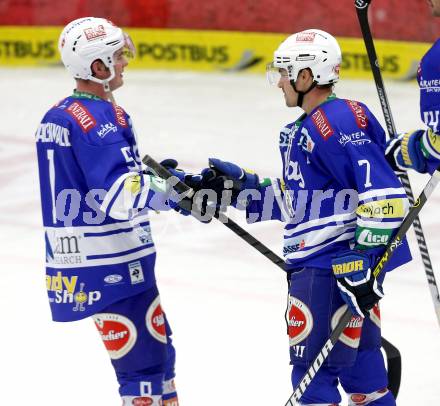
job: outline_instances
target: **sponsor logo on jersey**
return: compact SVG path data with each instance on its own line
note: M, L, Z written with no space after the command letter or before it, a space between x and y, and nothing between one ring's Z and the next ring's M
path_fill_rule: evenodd
M103 25L99 25L97 26L84 29L84 33L88 41L92 41L99 38L104 37L107 35L107 34Z
M287 314L288 333L289 337L289 344L291 348L296 345L308 337L313 327L313 318L311 313L307 305L298 299L294 297L289 295Z
M405 213L404 200L400 198L396 198L392 199L389 199L377 201L372 201L361 205L357 208L356 212L359 216L371 218L397 218L404 217Z
M368 120L364 109L358 102L350 100L346 100L347 104L353 113L358 127L362 128L366 128L368 124Z
M349 322L341 335L339 340L348 346L352 348L357 348L359 344L363 322L363 318L359 316L353 316ZM336 311L332 317L331 322L331 326L333 330L343 313L346 311L347 307L345 304Z
M422 90L428 89L429 90L434 90L434 88L438 88L439 89L435 91L440 91L440 79L425 80L421 79L419 82L419 86L421 89Z
M118 274L110 274L112 275L108 275L104 278L104 282L107 284L117 284L123 280L123 276L122 276Z
M49 293L49 301L52 303L61 304L74 303L73 311L77 311L81 312L86 310L86 305L90 306L101 300L101 292L97 290L93 291L85 291L85 283L79 282L79 288L77 291L78 280L78 276L64 276L62 272L58 271L56 275L46 275L46 287Z
M298 144L302 149L303 150L308 153L312 153L315 146L315 142L312 139L308 131L305 127L303 127L301 133L300 139Z
M111 313L98 313L93 315L93 319L111 359L115 360L123 357L132 349L136 342L137 338L137 331L135 326L131 320L126 317L119 314Z
M150 397L143 396L141 397L137 397L132 400L132 405L135 406L150 406L154 404L154 400Z
M54 143L60 146L67 147L71 146L69 139L70 131L66 128L54 123L49 122L47 123L41 123L38 128L35 135L36 141L37 142L49 143L48 142Z
M366 270L364 266L364 260L356 260L352 261L348 261L343 263L335 264L332 265L333 273L336 275L345 275L354 272Z
M119 125L125 128L128 126L127 121L125 117L125 113L123 109L119 106L115 105L113 105L115 113L116 119Z
M101 138L103 138L108 134L111 132L117 133L117 128L113 123L109 122L105 124L100 124L100 128L97 130L96 131L97 135Z
M167 342L166 330L165 321L165 317L161 308L160 302L160 298L158 295L155 300L151 304L148 309L146 315L146 325L148 330L153 337L162 343L166 344Z
M86 133L96 126L96 121L89 111L88 111L84 105L77 101L75 101L67 107L66 111L72 116L79 125Z
M387 245L391 235L392 229L371 229L359 227L356 231L356 237L357 243L363 245L368 246Z
M360 146L366 144L371 143L371 141L366 135L363 131L359 131L349 134L345 134L341 132L339 133L340 137L338 141L344 148L348 142L349 143L355 146Z
M84 258L80 248L80 242L82 238L82 235L55 235L56 232L46 231L45 235L46 247L46 262L49 264L53 263L62 265L65 264L75 265L83 262Z
M324 112L319 108L312 114L311 118L313 122L320 134L323 139L326 140L331 137L334 133L334 131L329 122Z
M285 255L291 253L296 252L302 249L306 246L305 240L303 238L301 241L295 244L288 245L283 247L283 252Z
M142 266L139 260L128 264L129 272L131 283L132 285L144 282L144 278Z
M314 41L316 34L315 32L301 32L303 33L298 33L296 36L296 42L314 42Z

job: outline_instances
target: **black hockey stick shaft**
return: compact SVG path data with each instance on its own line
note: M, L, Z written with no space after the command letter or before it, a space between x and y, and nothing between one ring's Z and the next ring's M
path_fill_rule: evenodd
M398 230L396 234L387 246L384 253L379 260L373 270L373 274L376 279L379 276L388 262L389 262L397 247L401 245L402 240L437 185L440 181L440 166L434 173L423 190L420 196L411 208ZM329 338L325 343L304 375L295 389L285 406L294 406L295 402L299 401L321 366L333 348L352 316L351 311L347 308L333 330Z
M400 387L401 380L402 362L400 352L395 346L383 337L381 339L381 345L386 355L387 363L388 388L396 399L398 395Z
M237 235L257 250L272 262L284 271L285 269L285 263L283 259L276 254L252 235L231 219L221 212L217 212L215 215L216 218ZM192 189L183 182L179 180L169 172L166 168L156 161L151 156L147 155L142 159L142 162L161 178L167 180L174 178L173 188L180 193L190 196L193 195Z
M370 64L387 128L390 137L396 137L396 130L390 106L385 89L371 32L368 19L368 8L372 0L355 0L355 5ZM426 276L439 325L440 323L440 297L438 287L432 265L420 219L415 217L413 224ZM400 176L401 181L410 202L410 204L414 204L414 197L407 173Z

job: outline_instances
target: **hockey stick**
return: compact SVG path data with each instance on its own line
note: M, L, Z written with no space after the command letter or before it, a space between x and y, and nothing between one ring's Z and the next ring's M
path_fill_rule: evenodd
M435 188L440 181L440 165L435 171L423 190L417 201L413 204L394 237L388 244L383 255L381 257L372 272L375 278L379 276L394 253L397 247L401 245L402 240ZM335 327L330 336L321 349L295 389L285 406L294 406L296 401L299 401L301 397L336 343L352 316L351 312L348 307Z
M360 25L376 87L389 135L391 138L396 136L396 130L390 106L385 89L369 24L368 19L368 8L372 0L355 0L355 5ZM425 238L419 218L416 217L413 224L427 279L438 322L440 325L440 296ZM414 197L407 174L402 174L400 178L409 200L410 204L414 204Z
M272 262L284 271L285 271L285 261L266 246L245 230L238 224L221 212L217 212L214 217L216 218L237 235L257 250ZM141 161L161 178L167 180L173 177L177 181L173 188L179 192L189 197L194 196L194 191L184 183L180 181L174 176L164 167L147 154Z

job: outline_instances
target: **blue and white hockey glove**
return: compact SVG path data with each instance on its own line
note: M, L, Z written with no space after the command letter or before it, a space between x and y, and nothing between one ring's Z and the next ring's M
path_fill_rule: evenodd
M224 196L224 191L229 192L229 201L222 200L222 205L231 205L238 208L244 209L248 204L248 199L237 201L240 195L240 193L246 190L255 190L259 188L259 179L258 175L242 168L233 163L228 162L215 158L209 158L209 167L216 175L215 179L211 180L210 185L214 189L218 196Z
M349 251L340 255L332 260L332 269L337 281L338 288L342 297L353 313L363 317L384 295L382 287L374 277L372 273L372 266L370 256L366 253L358 251Z
M403 172L409 169L412 169L420 173L427 173L427 159L422 148L422 138L426 131L422 130L416 130L404 133L389 141L386 151L386 158L396 172Z

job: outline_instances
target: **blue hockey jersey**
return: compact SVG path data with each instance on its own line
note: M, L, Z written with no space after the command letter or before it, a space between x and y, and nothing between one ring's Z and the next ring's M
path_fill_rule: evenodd
M285 221L284 238L284 255L287 263L292 269L306 266L331 269L331 261L334 256L349 249L366 249L379 255L394 232L400 225L408 209L408 201L402 185L386 161L384 154L386 140L384 131L371 112L362 103L332 97L311 112L308 116L286 126L280 133L280 148L283 164L283 178L271 181L271 185L263 185L261 199L253 199L247 209L247 216L253 220L278 219ZM411 257L406 241L398 249L387 269L391 269L409 261ZM273 205L267 195L274 195ZM270 216L266 215L270 206Z
M75 93L57 104L46 113L35 134L38 159L42 209L46 248L46 283L53 319L57 321L69 321L84 318L98 311L109 304L147 289L154 285L155 246L152 239L147 209L166 210L170 208L170 191L164 181L156 177L144 174L130 117L119 106L86 94Z
M420 63L417 78L420 89L420 112L422 121L433 131L426 131L423 136L422 145L427 151L427 155L432 158L427 160L429 173L431 173L437 168L440 162L440 127L439 119L440 111L440 67L439 63L440 55L440 38L433 45L424 56Z

